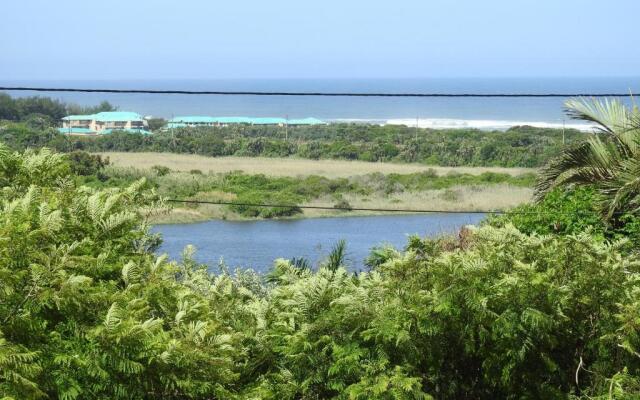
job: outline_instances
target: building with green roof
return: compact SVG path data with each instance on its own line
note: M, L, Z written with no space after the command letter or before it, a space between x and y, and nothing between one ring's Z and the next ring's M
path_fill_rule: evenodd
M167 127L170 128L196 127L197 126L215 126L219 124L219 122L216 118L207 116L179 116L173 118L168 121Z
M287 121L288 125L323 125L327 123L323 121L315 118L305 118L303 119L292 119Z
M325 124L325 122L315 118L293 119L289 120L284 118L272 117L220 117L198 116L180 116L172 118L168 122L167 128L178 128L204 126L225 126L235 124L260 125L276 125L280 126L291 125L312 125Z
M220 125L238 124L251 124L251 118L245 117L215 117L215 118Z
M59 133L67 134L72 135L88 135L95 134L96 132L88 128L74 127L61 127L63 128L58 128Z
M117 111L115 112L100 112L95 114L83 115L72 115L62 118L63 127L58 130L62 133L83 135L100 134L107 134L116 131L120 131L148 133L148 127L147 123L142 116L134 112Z
M286 125L287 121L286 119L282 118L274 118L268 117L266 118L251 118L251 124L256 125Z

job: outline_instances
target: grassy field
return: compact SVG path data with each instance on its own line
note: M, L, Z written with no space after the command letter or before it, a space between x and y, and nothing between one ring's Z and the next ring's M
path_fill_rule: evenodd
M373 163L353 161L320 161L293 159L224 157L219 158L161 153L101 153L110 159L112 164L107 170L107 175L124 177L125 181L145 176L154 182L162 196L194 200L247 202L246 192L259 191L262 195L256 199L271 199L269 193L298 193L305 189L314 193L305 200L300 198L294 203L314 206L333 207L340 201L354 208L423 209L475 211L484 210L507 209L531 201L532 191L529 181L520 182L519 178L534 171L526 168L434 167L414 164ZM233 207L215 205L187 205L173 204L172 211L154 218L154 223L179 223L218 219L239 220L252 218L237 212ZM304 209L290 218L385 214L378 211L355 211ZM223 176L235 171L243 171L246 177L230 186ZM316 187L319 177L329 178L337 186L329 190L323 183ZM482 175L487 173L504 174L501 181L485 180ZM158 176L153 167L159 166L171 168L166 175ZM257 178L258 173L270 176L267 180ZM289 200L279 200L289 205Z
M399 193L389 196L379 193L368 196L360 196L353 193L342 196L354 208L418 209L453 210L475 211L497 209L506 209L531 201L533 189L504 185L493 185L491 186L460 186L449 189ZM181 223L205 221L213 219L240 220L250 219L219 205L177 206L165 214L154 216L152 223ZM366 211L351 211L316 209L303 209L303 213L290 218L311 218L345 216L382 215L390 212ZM212 201L234 201L236 197L227 193L215 192L211 193L201 193L193 197L193 199ZM331 207L336 202L331 196L323 196L305 203L306 205L327 207Z
M532 189L507 185L494 185L490 186L457 186L442 190L429 190L413 192L404 192L386 196L380 193L369 196L360 196L348 193L342 197L355 208L427 209L444 210L455 210L476 211L498 209L507 209L526 202L530 201L533 193ZM304 215L310 217L336 216L348 214L357 215L386 214L382 212L352 211L346 213L342 211L309 209L304 211ZM329 197L312 200L309 205L323 205L331 204Z
M184 171L199 170L205 173L224 173L234 171L242 171L248 174L263 174L271 176L300 176L317 175L329 178L348 177L379 172L386 175L391 173L406 174L426 171L431 169L442 175L452 172L476 175L486 172L506 173L514 176L536 171L535 169L523 168L477 167L447 167L431 166L420 164L404 164L373 162L334 160L316 160L284 158L236 157L212 157L167 153L145 153L105 152L98 154L108 157L113 165L143 169L148 169L155 165L165 166L174 171Z

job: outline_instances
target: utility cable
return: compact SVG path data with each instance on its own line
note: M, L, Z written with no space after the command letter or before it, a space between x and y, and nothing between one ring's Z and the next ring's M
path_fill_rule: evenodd
M528 215L551 214L578 214L578 212L564 213L552 212L544 213L536 211L508 210L473 210L469 211L457 210L433 209L399 209L354 207L320 206L288 204L256 203L233 202L225 201L213 201L195 200L173 199L163 199L167 202L190 204L219 205L224 205L250 207L292 208L307 209L332 210L341 211L359 211L382 212L419 213L423 213L434 214L438 213L459 214L521 214Z
M218 95L241 96L296 96L341 97L414 97L457 98L469 97L474 98L556 98L579 97L640 97L640 93L567 93L394 93L340 92L290 92L268 91L209 91L175 90L136 89L72 88L28 87L12 87L6 86L0 88L3 91L61 92L100 93L143 94L170 94L193 95Z

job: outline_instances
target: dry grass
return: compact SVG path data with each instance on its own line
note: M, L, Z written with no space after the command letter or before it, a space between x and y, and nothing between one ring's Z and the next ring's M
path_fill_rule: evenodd
M314 160L287 158L215 157L166 153L142 153L107 152L99 154L109 157L115 166L132 167L142 169L148 169L155 165L165 166L175 171L183 171L200 170L204 172L223 173L233 171L243 171L248 174L264 174L272 176L295 176L318 175L330 178L358 176L376 172L387 174L394 173L407 174L434 169L440 176L453 171L460 173L465 173L477 175L486 172L497 172L518 175L529 172L534 172L534 169L522 168L478 167L448 167L428 166L419 164L379 163L356 161L332 160Z
M457 186L444 190L432 190L416 192L404 192L385 196L381 194L365 197L349 194L342 197L354 208L414 209L427 209L447 211L475 211L508 209L530 201L533 193L533 189L506 185L491 185L489 186ZM345 211L321 210L306 209L303 214L308 217L316 217L332 215L344 215ZM331 205L336 202L328 197L314 200L308 205ZM384 212L352 211L348 215L362 215L380 214Z
M191 204L177 205L173 204L173 207L166 213L151 217L150 220L153 223L184 223L197 222L215 219L219 219L242 220L247 218L230 210L226 206L211 204ZM232 193L228 193L220 191L212 191L208 192L201 192L194 196L188 198L188 200L209 201L215 202L218 201L227 202L234 201L237 196Z
M176 172L199 170L205 173L224 173L234 171L242 171L248 174L256 174L261 173L272 176L295 176L318 175L330 178L360 176L372 173L388 174L392 173L407 174L434 169L440 176L452 172L472 174L476 175L485 172L499 172L517 175L535 171L525 168L442 167L437 167L414 164L376 163L335 160L310 160L287 158L260 158L226 157L215 158L202 156L165 153L122 153L111 152L100 154L109 157L114 167L128 167L144 171L156 165L165 166ZM444 190L430 190L415 192L403 192L387 195L380 191L366 197L355 194L349 194L342 196L352 207L359 208L412 209L424 209L469 211L507 209L532 200L532 189L507 185L492 185L482 186L457 186ZM218 219L240 220L248 218L235 213L225 206L215 205L182 205L174 208L168 213L152 218L153 223L182 223ZM293 218L384 214L384 212L304 209L302 214ZM234 201L235 195L222 192L200 192L191 200L224 201ZM334 197L328 195L311 201L304 205L324 206L331 207L337 202Z
M355 195L346 195L342 197L354 208L414 209L450 210L467 211L500 210L507 209L531 201L533 189L504 185L491 185L489 186L457 186L444 190L432 190L416 192L405 192L389 195L377 194L366 197ZM189 207L178 207L165 214L153 218L152 223L182 223L202 221L214 219L241 220L249 219L231 211L227 207L214 205L200 205ZM302 214L292 218L312 218L336 216L379 215L389 213L372 211L355 211L304 209ZM213 193L209 194L200 194L194 198L201 200L234 200L229 194ZM329 196L325 196L311 201L304 205L332 207L337 201Z

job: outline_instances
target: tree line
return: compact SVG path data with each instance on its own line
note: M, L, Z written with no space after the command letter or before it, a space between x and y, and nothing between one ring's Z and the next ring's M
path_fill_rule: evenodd
M61 100L38 96L13 98L6 93L0 93L0 119L12 121L36 121L40 119L40 123L49 126L54 126L59 123L60 119L68 115L77 114L91 114L103 111L114 111L118 109L108 102L104 101L95 106L82 106L61 101Z
M95 137L85 137L62 135L54 129L27 123L5 123L0 130L0 139L16 150L32 147L49 147L62 152L81 150L91 152L123 151L128 152L168 152L209 156L278 157L296 157L310 159L329 159L356 160L372 162L411 162L447 166L476 166L539 167L558 154L565 143L570 144L585 139L585 134L578 132L564 132L559 130L524 127L513 128L505 132L488 132L473 130L439 130L421 129L417 136L413 129L402 126L389 126L381 127L369 125L337 124L319 127L289 127L289 140L284 140L278 127L245 127L191 128L161 131L148 135L124 132L116 132Z

